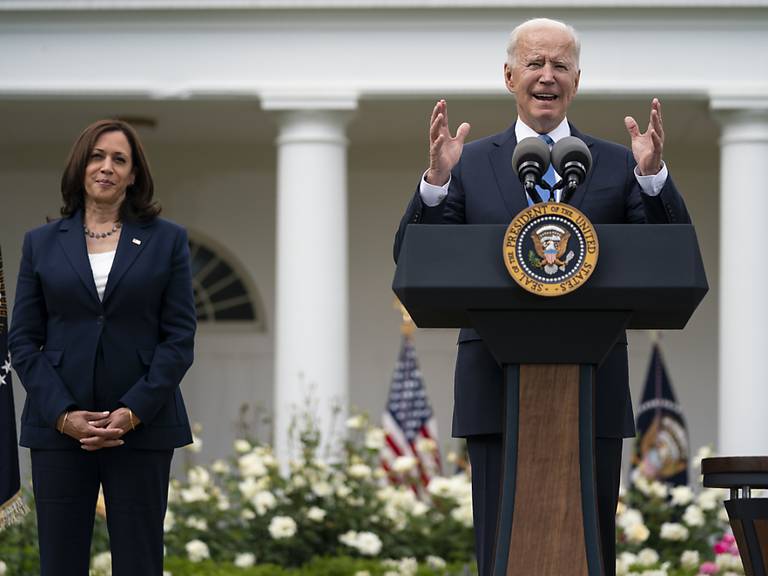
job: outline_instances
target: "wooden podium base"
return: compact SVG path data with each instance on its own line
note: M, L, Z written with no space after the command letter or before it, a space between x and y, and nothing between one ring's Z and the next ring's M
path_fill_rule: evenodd
M529 364L506 366L506 406L504 448L504 464L493 576L603 576L597 515L597 504L594 484L593 393L594 371L592 365L560 364Z

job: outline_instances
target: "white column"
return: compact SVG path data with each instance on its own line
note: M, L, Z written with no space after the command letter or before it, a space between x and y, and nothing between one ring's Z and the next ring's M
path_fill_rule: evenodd
M348 400L348 277L347 152L346 125L357 104L355 97L299 98L266 95L261 102L264 109L276 112L279 126L277 180L277 228L274 412L274 447L283 465L298 453L297 426L300 430L307 416L311 417L320 430L322 442L321 456L325 455L330 440L336 439L343 430Z
M768 162L768 95L712 98L711 106L722 127L720 173L720 209L719 392L719 453L723 455L768 455L768 265L765 254L768 237L768 180L764 171Z

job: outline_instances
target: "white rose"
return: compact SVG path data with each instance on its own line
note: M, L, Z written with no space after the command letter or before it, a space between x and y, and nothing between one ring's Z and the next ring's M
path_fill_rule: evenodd
M432 439L423 437L419 437L416 442L416 451L420 453L424 453L429 454L436 452L438 447L437 443Z
M352 492L351 488L345 485L339 485L336 489L336 494L339 498L346 499Z
M705 511L714 510L719 504L722 492L718 489L709 489L704 489L699 495L697 499L697 503L700 508Z
M242 454L245 453L250 452L252 448L251 444L247 440L241 439L236 439L233 444L235 451Z
M637 509L629 508L624 511L622 515L617 518L617 523L622 529L626 529L634 525L639 524L643 524L643 517L641 513Z
M407 557L395 562L395 566L400 576L414 576L418 568L418 563L416 559L412 557Z
M175 518L174 514L171 510L167 510L164 518L163 527L163 531L166 533L170 532L174 528L175 524Z
M716 555L715 560L716 565L722 570L734 570L743 572L743 568L740 556L727 553Z
M192 438L192 443L184 447L188 450L194 453L200 453L202 449L203 442L201 438L193 433Z
M238 483L238 488L240 492L245 499L250 500L254 497L259 490L259 485L253 477L249 477Z
M311 488L313 493L317 496L321 498L325 498L333 493L333 487L329 483L324 481L320 481L312 484Z
M637 555L630 552L626 551L621 553L620 553L618 557L628 568L638 562Z
M246 521L248 521L252 520L256 517L256 513L250 508L243 508L240 513L240 518Z
M694 505L689 505L684 512L683 519L686 524L693 527L703 526L705 521L704 515L702 511L698 506Z
M378 536L371 532L360 532L357 536L357 548L361 554L369 556L377 556L382 547L382 542Z
M633 524L624 529L624 533L628 541L632 543L641 543L646 541L650 535L649 530L644 524L640 523L638 524Z
M195 485L187 489L182 489L180 492L181 499L183 502L190 503L195 502L208 501L210 497L203 486L199 485Z
M370 467L365 464L361 463L357 463L350 466L348 470L349 476L353 478L362 479L369 478L372 472Z
M629 573L629 567L632 564L625 563L627 562L617 557L616 562L616 576L627 576Z
M291 484L294 488L299 489L304 488L307 484L307 479L300 475L296 474L291 477Z
M208 528L206 520L195 516L191 516L185 522L186 526L200 531L206 531Z
M397 473L401 474L410 471L416 467L417 463L416 459L412 456L398 456L394 461L392 465L392 470Z
M362 429L366 424L366 420L363 415L357 415L350 417L346 420L346 424L347 428L352 429Z
M246 453L238 459L238 466L241 474L245 477L260 477L265 475L268 471L266 466L263 461L262 457L258 454L254 452Z
M204 467L200 466L194 466L189 470L187 475L190 485L195 486L207 486L210 482L210 474Z
M681 554L680 561L682 567L688 569L692 569L700 567L700 555L698 551L692 550L686 550Z
M231 469L229 463L221 459L216 459L211 466L212 471L218 474L226 474L230 473Z
M297 528L296 522L292 518L285 516L276 516L271 519L268 529L273 539L283 539L290 538L296 534Z
M727 523L729 522L729 518L727 510L723 507L718 510L718 511L717 517L720 522Z
M226 511L230 509L230 503L227 497L226 497L222 495L218 498L217 505L217 509L221 511Z
M449 479L437 476L431 479L427 487L428 492L432 495L444 498L452 497L453 485Z
M350 530L343 534L339 535L339 541L347 546L352 547L356 547L357 536L357 532Z
M632 481L634 485L642 494L646 495L650 495L650 484L646 476L644 476L637 468L633 476Z
M660 531L660 536L662 540L679 541L683 541L688 539L689 535L689 529L678 523L670 523L666 522L662 524Z
M451 511L451 517L456 521L466 527L473 527L473 520L472 507L467 505L461 505Z
M327 512L319 507L313 506L307 512L307 518L313 521L318 522L323 521L326 516Z
M431 555L426 557L426 562L429 567L434 570L439 571L444 569L447 565L446 561L440 557Z
M429 508L424 502L418 501L412 506L411 513L414 517L419 517L425 515L429 510Z
M0 561L0 576L5 576L7 571L7 567L6 563L1 560Z
M269 510L274 509L277 505L277 499L270 491L260 491L254 495L251 501L258 515L262 516Z
M241 568L245 568L252 567L255 563L255 555L252 553L242 553L237 555L234 561L235 566Z
M372 428L366 432L364 444L367 449L374 450L380 450L384 447L385 439L385 433L383 429L379 428Z
M111 574L112 568L112 560L111 553L107 551L98 554L92 558L92 569L98 573L105 574ZM6 570L1 570L0 574L4 574Z
M692 501L694 496L693 492L690 487L686 486L676 486L670 489L671 499L671 504L678 506L686 506Z
M643 566L651 566L655 564L659 561L659 554L655 550L648 548L644 548L638 553L637 558L637 563Z
M657 481L655 481L650 484L649 489L649 495L661 499L665 499L668 495L668 489L667 485Z
M714 452L710 446L704 446L699 449L696 455L693 459L693 465L695 469L700 469L701 465L701 461L705 458L713 457Z
M189 542L185 545L189 560L192 562L199 562L210 557L209 547L202 541L196 539Z

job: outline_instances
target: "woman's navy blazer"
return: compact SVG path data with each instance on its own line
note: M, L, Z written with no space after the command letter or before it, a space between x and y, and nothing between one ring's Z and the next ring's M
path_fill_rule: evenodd
M75 440L56 431L56 420L66 410L85 410L130 408L143 423L123 437L127 445L144 449L168 449L191 443L191 432L179 384L192 363L196 322L186 230L160 217L144 222L124 221L102 302L98 298L83 232L83 211L40 227L25 234L9 342L13 365L27 393L21 421L20 445L38 449L66 449L79 446ZM99 372L108 375L99 382L98 398L107 399L109 406L95 406L94 369L99 345L104 359Z

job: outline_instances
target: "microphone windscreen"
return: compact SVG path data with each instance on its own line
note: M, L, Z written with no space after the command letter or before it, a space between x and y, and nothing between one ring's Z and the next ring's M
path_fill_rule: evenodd
M572 136L568 136L555 143L552 150L552 163L559 174L563 176L566 164L575 161L580 163L584 166L585 174L589 172L592 162L591 154L586 144L579 138Z
M548 145L540 139L536 137L527 137L518 142L514 150L512 158L513 171L521 178L520 169L525 163L534 162L540 166L540 175L543 175L548 170L550 162L550 150Z

